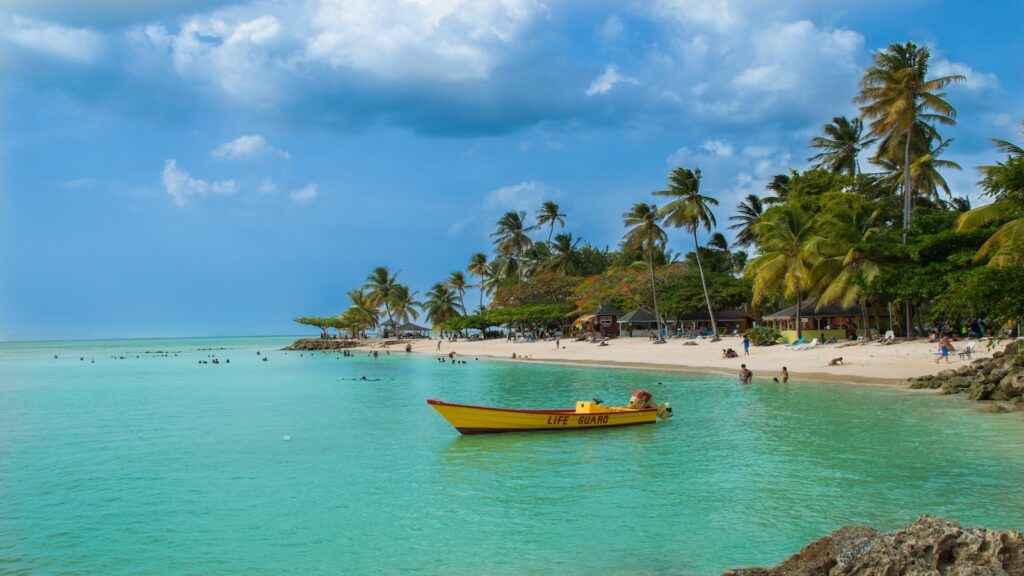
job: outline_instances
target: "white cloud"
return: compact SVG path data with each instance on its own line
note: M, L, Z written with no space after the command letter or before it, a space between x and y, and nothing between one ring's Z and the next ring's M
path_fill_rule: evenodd
M4 40L24 48L81 64L93 64L97 61L104 49L105 43L102 35L90 29L69 27L47 21L17 16L0 14L0 41Z
M732 156L733 152L733 148L731 144L722 140L711 140L701 143L701 149L712 156L727 157Z
M278 188L277 184L276 184L272 178L266 177L261 180L257 188L257 191L263 194L272 194L277 192Z
M485 207L494 210L506 211L511 210L532 212L546 200L553 200L561 197L561 192L558 188L539 181L529 181L494 189L485 196Z
M84 177L65 181L61 183L62 187L71 189L90 188L96 184L96 179L92 177Z
M314 183L309 183L301 188L295 189L289 192L289 198L294 202L300 204L306 204L315 199L318 195L318 186Z
M468 224L472 223L476 219L472 218L463 218L452 223L446 232L445 236L449 238L456 238Z
M945 59L941 59L934 61L931 70L931 77L957 75L963 75L967 79L957 86L962 86L972 91L979 91L993 89L1000 87L998 78L995 74L980 72L975 70L966 64L957 62L952 62Z
M234 180L211 182L192 178L188 172L178 167L174 158L165 161L164 168L161 176L161 180L166 192L178 206L185 206L191 198L212 195L230 195L236 193L236 184Z
M290 158L289 152L269 146L261 135L244 135L232 141L224 143L214 149L211 153L214 158L229 160L239 160L269 154L275 155L285 159Z
M620 17L616 15L613 15L608 17L599 29L599 34L604 42L612 42L620 38L624 31L624 26Z
M592 96L606 93L613 89L615 85L623 82L637 84L637 80L633 78L624 76L619 73L615 65L608 65L603 73L595 79L585 91L586 96Z

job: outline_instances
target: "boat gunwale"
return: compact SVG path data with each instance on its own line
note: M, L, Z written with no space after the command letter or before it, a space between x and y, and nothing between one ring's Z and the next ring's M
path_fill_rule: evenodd
M434 399L428 399L427 404L434 406L450 406L454 407L496 411L535 414L556 414L560 415L565 414L578 414L575 409L538 410L522 409L512 409L472 405L458 404L450 403ZM624 414L650 412L656 412L658 408L626 409L608 412L593 413L602 415L607 414Z

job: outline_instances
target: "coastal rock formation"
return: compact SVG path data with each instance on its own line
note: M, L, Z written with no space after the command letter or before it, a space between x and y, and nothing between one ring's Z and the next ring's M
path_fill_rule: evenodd
M1024 409L1024 346L1020 340L1007 345L1004 350L995 352L991 358L977 359L970 364L954 369L944 370L935 375L929 375L911 379L911 388L920 388L938 389L944 394L955 394L964 393L972 400L981 401L986 400L1011 401L1019 408Z
M360 343L356 340L338 339L310 338L303 338L296 341L292 344L284 348L284 350L311 351L323 351L338 350L357 347Z
M991 530L983 528L962 528L960 524L932 516L922 516L906 528L888 532L880 532L866 526L845 527L813 543L773 568L751 568L728 571L724 576L898 576L1003 576L1024 574L1024 537L1020 532Z

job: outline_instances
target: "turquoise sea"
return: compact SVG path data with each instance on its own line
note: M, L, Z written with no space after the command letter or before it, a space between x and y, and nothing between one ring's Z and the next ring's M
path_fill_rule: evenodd
M1020 414L988 415L961 399L892 389L804 382L739 386L732 378L485 361L453 366L422 356L355 357L278 351L290 339L254 338L0 344L0 574L502 574L717 574L731 567L774 564L818 537L849 523L896 528L925 513L995 528L1024 529L1024 422ZM676 406L676 418L655 425L599 431L461 437L425 403L426 398L511 407L561 407L596 396L617 404L639 387ZM230 364L198 364L212 354Z

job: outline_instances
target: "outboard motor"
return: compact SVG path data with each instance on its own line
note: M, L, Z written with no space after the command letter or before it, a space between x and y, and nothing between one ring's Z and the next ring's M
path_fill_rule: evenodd
M658 405L657 415L660 419L667 420L673 416L673 411L670 403L665 402Z
M640 390L635 390L631 397L627 407L633 409L656 408L651 402L652 395L646 391ZM657 416L661 419L667 419L673 417L673 412L670 403L666 403L657 404Z

